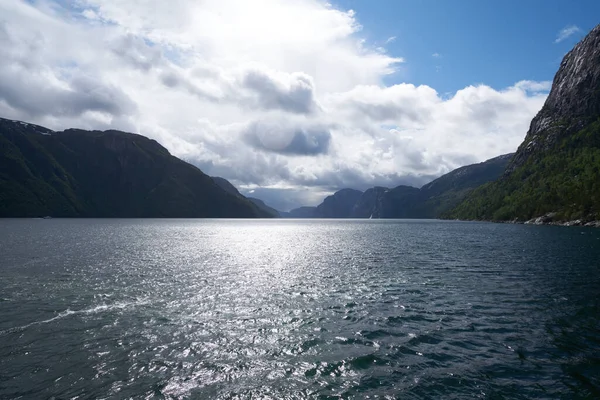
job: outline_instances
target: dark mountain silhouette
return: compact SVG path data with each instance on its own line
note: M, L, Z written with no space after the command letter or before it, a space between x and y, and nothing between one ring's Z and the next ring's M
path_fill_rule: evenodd
M197 168L171 155L165 148L155 141L139 135L112 130L103 132L73 129L57 132L36 125L0 118L0 217L35 217L48 215L58 217L234 217L245 218L267 216L251 202L228 193L219 187L212 179Z
M300 207L283 216L297 218L439 218L459 204L474 189L484 184L498 179L502 175L513 154L507 154L480 163L462 167L448 173L425 185L420 189L402 185L391 189L384 187L374 187L362 192L351 189L343 189L326 198L318 207Z

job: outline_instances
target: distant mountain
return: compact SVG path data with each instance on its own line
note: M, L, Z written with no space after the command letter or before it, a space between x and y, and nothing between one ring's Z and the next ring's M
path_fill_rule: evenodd
M420 189L408 186L403 185L387 190L382 194L381 199L378 205L378 209L373 210L370 218L425 218L421 211L422 205L422 200L420 197Z
M303 206L305 207L300 207L283 214L284 218L316 218L316 207Z
M355 218L378 218L381 214L380 210L382 209L383 196L390 189L383 187L375 187L367 190L363 193L354 206L350 217Z
M423 218L438 218L455 207L473 190L485 184L496 180L501 177L508 164L514 155L514 152L496 157L481 163L461 167L448 173L425 185L421 189L420 197L425 206L422 212Z
M48 215L58 217L234 217L247 218L266 215L249 201L230 194L223 190L208 176L195 167L173 156L162 146L155 141L139 135L117 131L88 131L73 129L57 132L36 125L0 118L0 217L36 217Z
M249 200L256 205L259 209L265 213L266 213L271 217L277 218L281 217L281 215L279 211L267 205L263 200L256 198L251 197L247 197L248 201Z
M465 219L510 220L524 221L534 219L545 222L578 220L582 222L600 219L600 24L565 56L554 79L551 91L542 109L532 121L527 135L501 178L496 182L483 186L471 194L455 209L448 213L448 217Z
M221 177L211 177L221 188L227 192L240 198L248 200L251 202L260 210L264 217L269 217L278 218L281 216L279 211L265 204L262 200L255 198L250 197L246 197L241 194L236 187L227 180Z
M497 179L501 176L513 154L506 154L481 163L462 167L440 177L419 189L413 187L401 185L391 189L384 187L376 187L368 189L364 193L354 189L343 189L326 198L318 207L303 207L291 211L295 218L439 218L446 212L457 206L470 192L481 185Z
M352 216L353 209L358 200L363 194L363 192L352 189L342 189L329 196L318 206L316 208L314 215L319 218L348 218Z

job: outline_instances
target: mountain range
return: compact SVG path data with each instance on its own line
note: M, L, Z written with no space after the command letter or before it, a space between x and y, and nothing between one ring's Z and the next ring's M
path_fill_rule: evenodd
M168 150L155 141L139 135L117 131L89 131L74 129L55 131L29 123L0 118L0 217L38 217L48 215L62 217L215 217L247 218L258 217L324 218L445 218L521 222L582 224L600 220L600 24L564 57L543 107L532 121L524 141L515 153L499 156L484 162L459 168L419 188L401 185L393 188L375 187L363 191L347 188L337 191L315 207L302 207L286 212L277 211L259 199L244 196L226 179L206 175L196 167L171 155Z
M600 218L600 25L598 25L564 57L553 81L552 87L543 107L532 121L525 138L515 154L507 154L482 163L457 169L418 189L405 186L393 188L374 187L362 193L342 191L330 196L319 207L291 210L290 216L299 217L303 216L332 218L341 217L370 218L448 218L468 220L481 220L578 225L584 224L598 226Z
M420 189L408 186L401 185L394 188L374 187L363 192L352 189L343 189L324 199L322 203L315 207L303 207L292 210L283 216L294 218L440 218L447 212L457 206L471 191L485 183L498 179L503 173L513 154L506 154L478 164L461 167L446 174L425 185Z
M352 189L343 189L328 197L318 207L302 207L285 214L268 206L260 199L243 196L226 178L210 177L194 166L171 155L168 150L155 141L140 135L117 131L88 131L76 129L57 131L29 123L0 118L0 217L39 217L49 215L55 217L207 217L222 218L283 217L306 218L432 218L453 207L470 191L482 184L498 178L504 169L509 156L502 156L482 163L460 168L437 179L420 189L404 186L392 188L375 187L364 192Z

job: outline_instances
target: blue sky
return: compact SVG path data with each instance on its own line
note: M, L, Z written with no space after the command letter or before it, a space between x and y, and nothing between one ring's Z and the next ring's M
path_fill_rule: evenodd
M505 88L520 80L546 81L552 79L564 54L600 21L600 0L561 1L557 0L508 0L498 1L464 0L455 1L435 0L335 0L332 4L343 9L352 9L363 28L363 33L371 42L383 44L391 55L404 58L406 62L395 75L388 78L388 83L407 82L432 86L440 93L454 92L468 85L484 83L497 89ZM581 30L556 44L557 35L562 29L574 25ZM397 37L393 42L384 44L389 37ZM431 57L434 53L441 54L439 58Z

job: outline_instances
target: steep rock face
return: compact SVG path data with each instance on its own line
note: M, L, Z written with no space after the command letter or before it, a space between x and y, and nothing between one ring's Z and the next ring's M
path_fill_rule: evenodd
M351 216L354 207L360 197L362 196L363 192L352 189L343 189L336 192L332 195L325 198L323 202L316 208L315 216L319 218L347 218Z
M380 218L383 207L383 200L384 194L390 189L383 187L375 187L367 190L363 193L353 208L351 215L352 218Z
M61 217L255 217L261 215L251 202L229 194L221 189L213 180L197 168L174 157L163 147L155 141L142 136L118 131L87 131L71 129L59 132L23 122L0 119L0 217L32 217L49 215Z
M373 211L373 218L422 218L422 213L420 212L421 204L419 196L420 194L420 190L409 186L401 185L383 193L379 209Z
M600 25L595 28L565 56L555 77L550 94L542 109L533 120L525 139L500 180L483 186L472 193L447 216L452 218L471 219L526 221L552 215L553 223L564 221L579 220L583 223L600 219Z
M563 138L579 131L589 124L597 119L600 114L600 25L598 25L563 58L559 69L554 78L551 91L543 107L532 121L528 132L524 141L520 146L505 173L509 174L524 164L531 155L539 156L551 149Z

